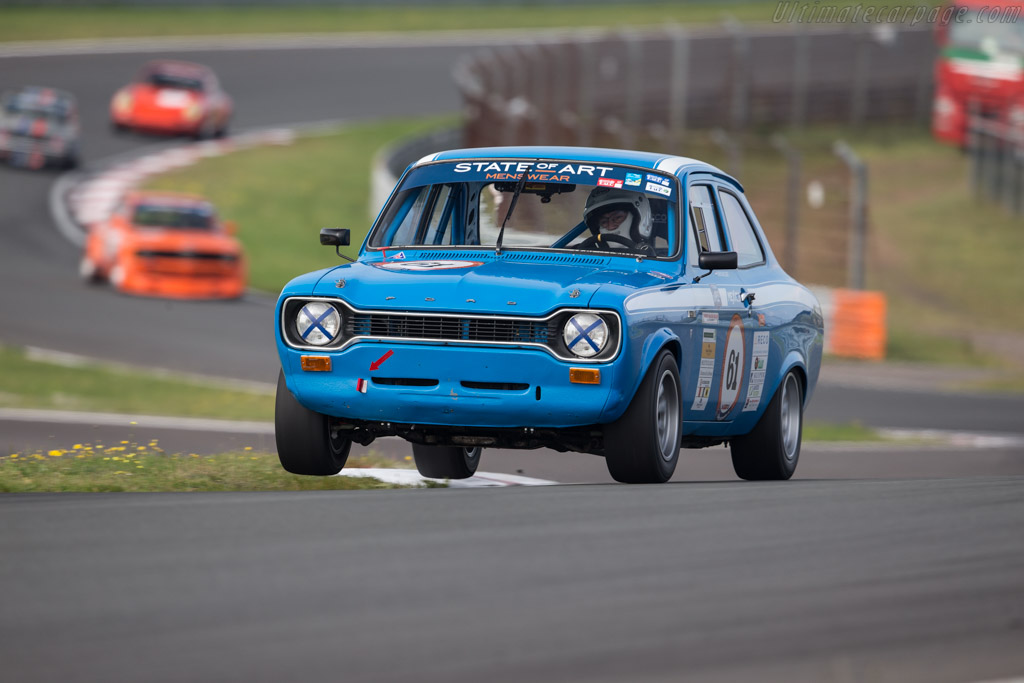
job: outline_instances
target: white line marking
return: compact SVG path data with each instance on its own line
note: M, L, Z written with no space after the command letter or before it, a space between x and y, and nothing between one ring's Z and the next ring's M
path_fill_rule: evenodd
M466 479L456 480L435 479L423 477L415 470L407 469L375 468L353 468L342 470L338 476L359 477L371 477L387 483L411 486L423 485L427 482L447 483L449 488L487 488L517 486L545 486L558 485L559 482L513 475L479 472L472 477Z

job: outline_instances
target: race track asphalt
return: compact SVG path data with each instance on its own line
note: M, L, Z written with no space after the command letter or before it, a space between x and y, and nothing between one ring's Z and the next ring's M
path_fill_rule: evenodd
M693 680L977 681L1024 674L1024 485L1019 448L837 451L808 445L797 481L777 485L736 482L722 448L685 453L679 482L657 488L600 484L512 490L440 490L281 494L0 495L0 584L7 589L0 615L0 659L10 680L280 681L314 677L352 681ZM257 299L227 304L153 302L82 285L76 276L77 251L56 233L46 203L53 176L0 168L0 341L270 383L277 375L268 302ZM309 121L456 112L459 104L448 73L464 47L353 49L167 53L213 65L238 102L236 129ZM822 385L808 417L888 426L1021 432L1022 399ZM80 96L87 163L158 142L107 131L105 108L111 94L149 54L119 54L1 59L0 88L34 82L68 88ZM533 477L558 466L561 481L608 481L598 458L542 452L510 465ZM0 422L4 435L61 434L63 426Z

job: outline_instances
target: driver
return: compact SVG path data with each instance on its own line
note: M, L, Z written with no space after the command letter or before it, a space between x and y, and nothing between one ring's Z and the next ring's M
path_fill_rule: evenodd
M631 242L639 250L644 250L650 241L652 226L650 203L644 193L614 188L597 187L589 194L583 214L586 225L600 243L602 235L615 235ZM619 242L610 242L606 243L627 246Z

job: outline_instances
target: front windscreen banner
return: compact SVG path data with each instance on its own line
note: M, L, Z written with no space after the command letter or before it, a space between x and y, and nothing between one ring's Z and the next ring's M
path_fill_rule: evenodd
M670 199L674 198L675 187L668 176L619 166L556 161L471 161L430 165L416 170L416 183L431 184L455 180L503 183L517 183L522 172L527 172L527 187L532 183L565 183L596 187L605 187L641 191Z
M369 242L371 248L418 247L492 247L496 250L521 248L593 251L612 256L641 255L652 258L672 257L677 251L678 240L674 222L677 187L671 176L623 165L545 160L495 159L431 163L410 170L374 229Z

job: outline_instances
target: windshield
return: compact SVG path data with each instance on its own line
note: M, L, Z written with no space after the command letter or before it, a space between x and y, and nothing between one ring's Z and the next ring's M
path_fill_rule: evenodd
M14 118L27 117L35 119L44 119L51 123L64 124L68 119L68 112L66 106L46 106L39 103L36 99L15 97L7 100L3 103L3 118Z
M374 248L415 247L495 247L503 223L502 248L558 249L601 252L612 255L664 258L676 256L678 241L676 226L676 183L670 176L612 164L538 160L484 160L430 164L411 171L375 226L368 245ZM523 172L528 173L512 213L508 214Z
M187 90L200 92L204 89L202 81L198 78L186 77L173 74L158 72L149 73L145 78L145 82L160 88Z
M172 206L153 204L139 204L135 209L133 216L133 222L136 226L194 230L210 230L214 225L212 208L203 206Z
M965 11L962 18L951 24L949 42L954 46L978 50L991 54L1005 53L1024 54L1024 22L1010 21L1008 16L1002 16L989 10L972 10Z

